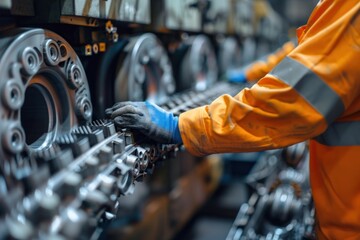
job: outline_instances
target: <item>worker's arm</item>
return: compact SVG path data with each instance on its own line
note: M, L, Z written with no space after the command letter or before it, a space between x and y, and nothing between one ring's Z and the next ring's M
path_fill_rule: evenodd
M318 5L309 22L305 31L299 32L300 38L299 45L267 75L251 88L243 90L235 98L228 95L221 96L209 105L194 109L180 115L179 124L172 124L174 119L161 111L154 112L155 116L150 116L152 120L148 121L149 117L139 118L131 114L124 118L119 124L125 127L134 125L134 119L140 120L135 125L144 125L141 129L144 134L151 137L153 130L159 128L164 129L159 122L154 122L152 118L167 119L166 125L174 126L165 130L167 135L171 135L180 128L181 138L187 149L195 155L205 155L210 153L256 151L266 149L282 147L317 136L325 130L336 119L342 121L346 120L347 115L356 114L360 89L360 69L358 63L360 56L360 22L359 17L360 3L356 1L341 1L324 1ZM113 118L128 114L126 109L119 111L115 107L109 110Z
M233 152L258 151L265 149L280 148L316 136L326 129L326 122L320 113L315 109L300 95L290 86L282 82L272 75L268 75L250 89L245 89L236 96L223 95L207 106L200 107L186 112L180 115L179 126L183 141L187 149L195 155L204 155L212 153Z
M360 67L357 59L360 59L360 21L359 15L360 3L356 1L323 1L316 9L309 21L305 31L299 32L300 38L299 45L281 62L273 70L250 89L245 89L236 96L221 96L209 105L194 109L180 115L179 123L182 139L187 149L195 155L203 155L211 153L228 152L256 151L265 149L282 147L317 136L323 132L334 120L345 121L347 114L356 114L351 109L356 109L357 101L360 90Z
M230 82L253 82L257 81L263 77L268 73L285 57L292 51L295 47L294 43L290 41L291 42L287 42L280 48L273 53L270 54L265 57L250 64L243 69L230 71L227 73L227 77Z

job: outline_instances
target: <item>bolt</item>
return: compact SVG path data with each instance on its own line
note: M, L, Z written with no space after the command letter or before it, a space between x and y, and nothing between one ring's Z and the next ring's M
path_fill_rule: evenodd
M87 97L83 96L77 103L77 111L78 116L87 121L90 121L92 116L92 105L90 101Z
M60 48L58 44L53 40L51 39L47 39L44 44L44 48L45 62L49 65L54 66L58 64L60 60L61 54Z
M7 126L3 129L5 130L2 135L2 142L5 149L14 154L20 153L23 149L25 145L25 133L23 129L18 122L8 122L8 123L4 125Z
M71 88L76 89L80 87L83 83L83 79L81 69L74 63L70 65L68 72L68 82Z
M39 70L40 64L39 54L35 51L35 49L30 47L26 47L19 56L20 56L20 62L22 63L23 67L23 72L28 75L33 75Z
M3 91L2 97L4 102L7 107L14 111L20 109L23 104L24 100L24 87L21 82L14 79L13 79L6 81Z
M97 54L99 52L99 48L98 44L94 43L92 47L92 50L94 54Z

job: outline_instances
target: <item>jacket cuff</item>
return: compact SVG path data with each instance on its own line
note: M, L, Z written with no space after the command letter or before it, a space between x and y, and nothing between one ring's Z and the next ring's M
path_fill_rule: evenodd
M208 154L203 150L203 146L205 146L209 143L207 134L206 133L206 129L204 123L207 117L208 118L206 110L205 111L206 106L202 106L182 113L179 117L179 127L182 140L185 147L192 155L197 156L204 156Z

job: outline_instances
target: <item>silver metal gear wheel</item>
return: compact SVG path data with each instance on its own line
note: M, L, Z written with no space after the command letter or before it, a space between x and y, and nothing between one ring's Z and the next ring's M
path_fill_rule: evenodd
M85 72L79 59L72 47L60 36L50 31L41 29L14 29L3 34L0 33L0 119L0 160L2 173L6 176L14 166L14 160L18 164L24 153L30 154L44 149L51 148L54 141L59 135L70 132L73 127L91 120L92 116L92 105L90 99L90 93Z
M186 53L181 63L180 74L179 90L193 89L197 91L203 91L214 85L218 78L218 68L215 51L208 37L204 35L198 35L196 36L192 36L185 40L183 44L189 45L189 48Z
M155 35L150 33L146 33L136 37L130 38L128 43L118 61L118 67L114 90L115 102L120 101L140 101L147 100L159 104L163 103L167 98L170 95L175 92L175 82L173 76L172 68L170 60L164 48L161 43Z

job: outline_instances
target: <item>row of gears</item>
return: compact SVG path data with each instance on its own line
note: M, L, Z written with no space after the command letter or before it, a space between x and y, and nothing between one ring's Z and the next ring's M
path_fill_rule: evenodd
M60 136L70 132L75 127L90 122L92 118L100 119L104 118L105 108L111 106L118 101L138 101L147 100L163 106L168 110L172 108L168 97L175 94L175 88L183 92L188 89L195 90L186 97L188 106L179 107L184 111L195 106L190 100L200 105L208 100L204 90L208 90L215 84L218 74L215 54L207 37L202 35L187 38L179 49L182 61L179 65L177 74L181 79L175 84L171 62L165 49L155 35L148 33L120 41L112 46L102 57L100 63L95 61L96 68L89 63L84 70L83 64L69 43L53 32L42 29L27 29L15 28L1 33L0 41L3 46L0 52L0 90L1 94L0 103L0 136L1 140L0 155L0 168L4 175L11 174L13 167L9 162L15 162L24 152L35 153L51 147L55 140ZM240 55L236 49L236 44L224 44L226 55Z
M236 94L245 86L226 83L216 83L218 73L216 56L208 38L203 35L184 38L183 44L176 53L182 60L177 69L180 81L175 81L171 62L168 53L154 34L148 33L120 40L102 54L100 62L95 62L96 67L79 58L72 46L62 37L51 31L40 29L13 28L0 33L0 142L0 239L97 239L106 223L117 217L117 210L121 203L120 195L133 194L135 183L153 172L158 162L171 156L179 147L174 145L159 145L152 143L145 143L141 136L123 129L117 129L111 120L91 120L104 118L105 108L111 106L114 102L127 100L136 101L148 100L154 102L177 115L187 110L209 103L221 94ZM225 44L225 51L240 56L232 39L232 44ZM228 61L235 60L230 57Z
M101 120L73 129L72 133L64 135L55 140L52 147L39 151L21 159L23 166L17 166L17 171L5 179L1 179L3 183L10 187L6 192L2 189L0 206L1 220L1 239L50 239L54 238L59 239L97 239L99 224L115 219L120 195L133 194L135 183L153 171L157 161L164 159L178 147L174 145L135 144L133 134L116 128L112 122L107 120Z
M12 159L7 159L6 163L11 166L9 172L1 175L0 220L1 224L0 239L98 239L106 224L117 218L117 210L121 203L121 195L133 194L136 181L142 181L147 175L152 174L158 164L165 159L171 158L178 149L178 145L158 145L136 133L116 128L113 122L107 119L94 121L72 128L70 132L59 135L48 148L23 151ZM231 93L235 94L244 86L225 83L219 83L207 91L198 95L195 89L176 94L161 106L176 114L209 102L224 93Z
M246 178L246 182L251 190L251 195L248 201L242 204L231 229L226 239L229 240L258 239L269 239L273 240L288 239L293 239L297 240L306 239L311 240L315 239L314 229L315 223L314 221L315 213L308 178L309 173L308 164L309 159L307 143L302 142L280 150L268 151L259 160L252 169L250 173Z

